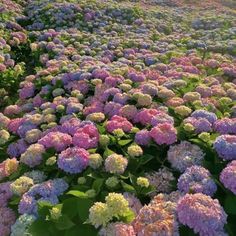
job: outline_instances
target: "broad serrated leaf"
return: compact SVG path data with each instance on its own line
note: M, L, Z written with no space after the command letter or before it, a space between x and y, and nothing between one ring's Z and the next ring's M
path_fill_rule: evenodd
M92 187L96 192L98 194L100 192L104 182L104 179L103 178L99 178L95 180L94 181Z
M78 190L72 190L66 193L69 195L72 195L76 197L83 198L87 198L88 197L86 193L83 192Z
M128 139L124 140L119 140L118 143L119 145L124 146L128 144L134 140L131 139Z
M55 223L56 228L60 230L66 230L71 228L75 225L70 219L67 215L62 215Z

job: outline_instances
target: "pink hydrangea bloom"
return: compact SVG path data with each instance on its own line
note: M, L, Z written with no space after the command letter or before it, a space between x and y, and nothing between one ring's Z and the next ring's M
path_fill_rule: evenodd
M158 145L166 144L168 145L172 144L177 141L177 131L174 126L168 123L162 123L164 124L159 124L153 128L151 129L150 134L151 136Z
M125 132L129 132L132 128L133 127L132 123L131 123L125 118L120 116L114 115L116 116L113 116L111 120L107 122L106 128L108 132L112 132L117 129L121 129Z
M39 140L38 143L43 145L46 149L49 148L53 148L58 152L60 152L66 149L72 142L72 137L68 134L63 133L59 132L50 132Z
M87 124L82 127L78 129L77 130L73 137L73 144L78 147L86 149L93 148L97 147L99 139L99 134L97 128L92 124Z

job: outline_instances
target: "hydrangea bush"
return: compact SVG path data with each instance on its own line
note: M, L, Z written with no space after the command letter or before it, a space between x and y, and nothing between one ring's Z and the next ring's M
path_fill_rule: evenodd
M208 0L204 1L168 0L139 0L135 1L105 0L1 0L0 5L0 236L71 236L75 235L126 236L175 236L184 235L216 236L235 235L236 207L236 29L235 5L233 1Z

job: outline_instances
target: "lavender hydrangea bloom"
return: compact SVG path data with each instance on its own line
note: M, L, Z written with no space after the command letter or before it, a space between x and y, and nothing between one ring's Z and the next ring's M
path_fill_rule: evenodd
M24 138L27 131L29 131L33 129L37 128L37 125L29 123L22 123L24 124L20 125L17 131L17 132L21 138Z
M226 188L230 190L235 194L236 194L236 160L230 162L222 171L220 175L220 180Z
M89 161L88 156L89 158L89 153L84 149L83 148L73 147L74 148L69 148L65 150L59 155L57 165L58 163L58 167L66 172L73 174L82 172L88 165Z
M151 142L151 138L150 134L148 130L142 130L138 132L137 132L135 136L135 142L140 145L146 146Z
M236 135L222 135L218 137L217 137L214 143L214 148L219 156L220 157L226 160L232 160L236 159Z
M210 177L210 172L206 169L202 167L198 166L192 166L188 168L187 168L185 172L179 177L178 182L178 189L183 192L186 193L202 193L211 196L213 196L217 189L217 187L215 183Z
M40 201L47 201L52 204L54 205L58 203L58 196L59 196L68 188L68 184L62 179L52 179L54 180L49 180L40 184L35 185L27 192L23 195L20 202L18 206L18 212L21 214L29 214L37 216L37 202Z
M0 186L0 205L1 207L6 206L7 206L8 201L13 195L12 190L11 192L10 185L12 183L8 182L4 182L6 183L1 183Z
M203 118L207 119L212 125L217 119L217 117L215 113L206 111L207 110L198 110L194 111L191 115L191 117L198 118Z
M64 133L58 132L50 132L39 140L38 143L43 145L46 148L55 148L55 150L59 152L63 150L67 147L72 143L72 137L69 135Z
M8 155L10 155L12 157L17 157L21 155L21 154L25 152L28 146L26 142L22 139L18 140L17 142L13 143L12 143L8 146L7 151Z
M217 199L213 199L210 197L201 193L197 193L195 194L187 194L178 202L177 209L177 213L179 221L184 225L186 225L194 230L195 233L199 233L200 236L212 235L215 236L220 235L224 230L223 228L226 223L227 216Z
M186 141L182 141L181 143L176 145L170 146L169 150L167 154L167 158L173 168L179 170L180 172L184 172L187 168L193 165L201 165L203 159L205 154L203 152L198 146Z
M222 134L236 134L236 118L231 118L233 119L227 118L222 118L224 119L217 120L214 124L214 130L219 133Z
M196 133L207 132L211 131L212 129L212 124L205 118L199 118L189 117L184 120L184 124L191 123L189 124L193 125L196 130Z

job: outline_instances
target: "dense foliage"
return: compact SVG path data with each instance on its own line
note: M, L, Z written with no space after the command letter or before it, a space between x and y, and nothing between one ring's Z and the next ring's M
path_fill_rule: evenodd
M54 236L92 235L111 236L167 236L190 235L211 236L236 235L235 223L236 219L236 44L236 7L233 1L207 0L203 2L187 0L108 1L92 0L1 0L0 7L0 236Z

